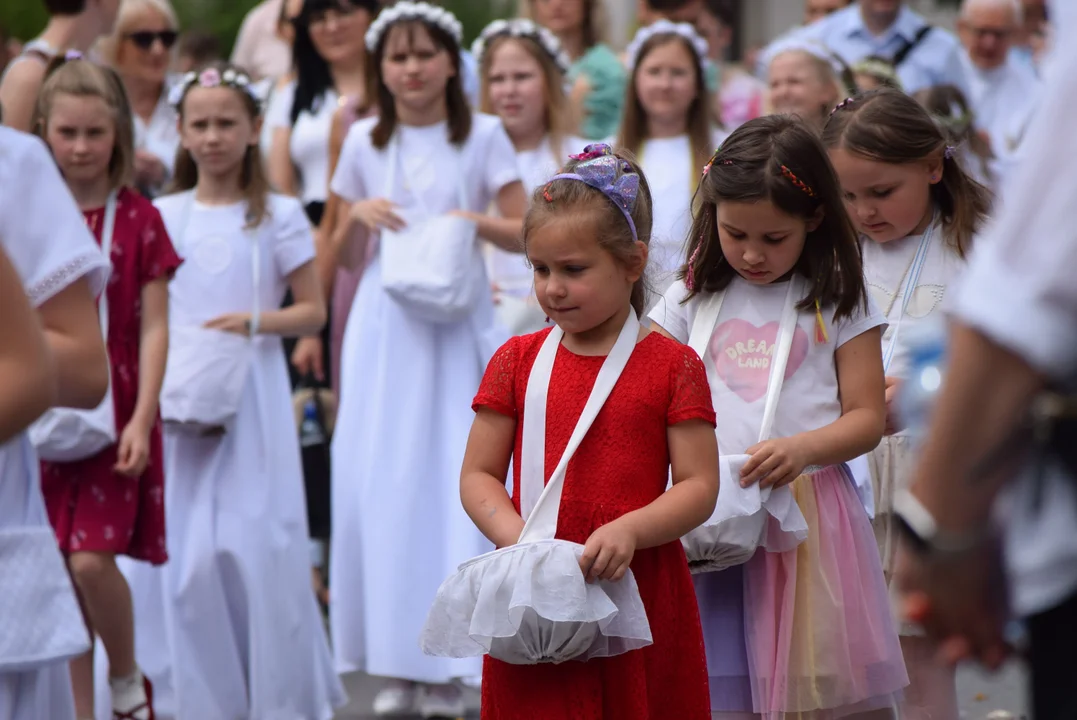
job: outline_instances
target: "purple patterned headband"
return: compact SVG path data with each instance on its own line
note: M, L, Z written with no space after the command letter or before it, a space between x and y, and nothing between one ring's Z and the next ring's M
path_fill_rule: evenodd
M616 156L609 144L591 144L584 148L583 154L571 155L571 159L579 161L573 172L558 174L551 178L550 182L558 180L574 180L582 182L601 192L615 204L627 220L634 240L638 240L638 234L631 212L637 199L640 183L640 179L628 162ZM544 195L548 203L552 200L547 186Z

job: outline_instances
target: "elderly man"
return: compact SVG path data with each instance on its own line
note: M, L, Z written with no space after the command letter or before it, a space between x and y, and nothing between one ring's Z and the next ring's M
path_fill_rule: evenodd
M976 117L976 126L988 137L994 154L1004 162L1015 153L1024 135L1035 108L1039 90L1039 82L1034 70L1010 52L1023 23L1021 0L964 0L957 25L959 36L965 51L963 57L969 88L969 100Z
M909 94L936 85L953 85L967 92L967 86L961 58L961 48L956 38L946 30L932 26L905 5L902 0L859 0L853 4L795 32L793 37L822 43L851 66L869 56L878 56L893 59L903 86ZM777 45L773 44L761 54L759 73L764 76Z

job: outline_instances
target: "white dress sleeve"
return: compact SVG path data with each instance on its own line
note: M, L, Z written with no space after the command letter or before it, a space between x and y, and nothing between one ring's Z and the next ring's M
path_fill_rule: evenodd
M265 123L272 129L292 127L290 116L296 90L296 82L292 81L281 87L272 90L267 108L265 112Z
M669 287L650 312L648 316L652 321L660 326L676 339L683 344L688 344L690 331L688 312L689 306L683 302L688 292L683 280L676 280Z
M486 191L491 202L496 201L499 191L507 185L521 180L521 176L517 162L515 149L499 119L492 131L486 150L486 157L483 164L483 175L485 179Z
M363 156L371 149L370 132L373 126L367 122L361 121L352 125L343 144L336 169L331 182L330 190L348 203L354 203L369 196L362 177L361 166L365 158Z
M35 137L0 126L0 187L6 189L0 195L0 242L22 279L26 293L35 307L39 307L80 278L87 277L95 296L102 291L108 278L110 266L87 227L84 219L44 144Z
M302 206L296 198L274 195L272 199L273 204L271 221L273 225L272 242L272 251L276 268L282 277L287 277L294 271L314 259L315 253L312 229Z
M867 307L858 307L857 311L849 318L844 318L834 323L828 316L825 308L823 312L824 318L831 322L831 327L829 331L835 338L836 342L835 347L840 347L862 334L874 328L879 327L885 331L887 322L881 311L869 293Z

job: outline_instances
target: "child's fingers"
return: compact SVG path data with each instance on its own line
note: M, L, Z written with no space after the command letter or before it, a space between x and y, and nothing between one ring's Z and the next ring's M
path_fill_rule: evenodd
M747 474L742 470L742 479L741 483L743 487L749 487L754 484L763 480L780 466L781 459L772 454L765 458L756 468Z
M592 579L602 578L610 564L613 554L611 549L604 545L599 552L588 577Z
M581 571L586 578L589 574L597 557L598 550L589 540L579 560Z
M630 565L629 561L627 559L620 562L613 571L608 579L614 582L618 582L626 575Z

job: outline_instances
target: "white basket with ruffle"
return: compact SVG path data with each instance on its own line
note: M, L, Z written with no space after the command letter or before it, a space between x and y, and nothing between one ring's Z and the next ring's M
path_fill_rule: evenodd
M720 488L715 510L705 523L683 537L682 541L692 573L714 572L745 563L761 548L771 552L783 552L793 549L806 539L808 531L807 523L789 487L762 487L757 483L747 488L741 487L741 470L750 458L749 454L722 455L719 459ZM797 277L790 283L778 333L777 346L772 358L759 442L769 439L777 408L796 325L798 295L803 289L803 282ZM689 344L702 357L710 375L711 365L706 349L720 314L724 293L718 293L703 300L693 323Z
M517 545L487 553L464 564L439 589L420 639L424 652L431 655L457 658L487 655L511 664L555 663L613 656L644 647L653 642L643 602L631 570L619 582L599 581L588 584L580 566L583 545L554 538L567 465L612 390L635 347L640 325L631 313L612 351L604 362L581 417L548 484L543 489L547 392L554 359L564 333L555 326L538 354L529 377L525 403L520 477L521 509L526 522Z

